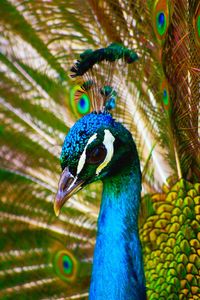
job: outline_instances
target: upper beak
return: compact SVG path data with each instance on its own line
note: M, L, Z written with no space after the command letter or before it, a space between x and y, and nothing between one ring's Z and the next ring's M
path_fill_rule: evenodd
M67 200L74 194L79 190L81 189L82 185L85 182L82 180L78 180L78 178L73 176L69 171L68 167L66 167L63 171L60 178L58 186L58 190L55 198L54 205L54 209L56 216L58 216L62 207Z

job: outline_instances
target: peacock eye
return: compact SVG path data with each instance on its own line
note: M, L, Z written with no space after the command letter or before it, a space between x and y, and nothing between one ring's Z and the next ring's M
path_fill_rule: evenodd
M104 145L100 145L100 146L95 147L89 154L87 157L87 162L91 164L97 164L103 162L104 158L105 160L106 154L107 152L105 147Z

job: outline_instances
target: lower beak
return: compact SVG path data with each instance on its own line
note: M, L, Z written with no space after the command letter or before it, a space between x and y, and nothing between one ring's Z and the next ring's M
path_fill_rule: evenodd
M54 209L56 216L58 216L62 207L69 198L74 194L81 189L82 185L85 182L82 180L78 180L78 178L73 176L70 172L67 166L63 171L62 173L59 181L57 194L54 203Z

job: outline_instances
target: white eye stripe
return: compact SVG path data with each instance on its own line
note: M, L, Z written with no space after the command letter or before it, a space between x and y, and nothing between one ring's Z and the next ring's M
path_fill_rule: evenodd
M97 133L96 133L90 137L84 149L84 150L81 155L78 163L77 170L77 176L80 173L84 166L86 159L86 152L88 145L92 143L97 137Z
M114 150L114 145L113 145L115 140L114 136L112 134L109 130L105 129L104 132L104 139L103 143L107 151L107 152L106 156L104 160L98 167L96 171L96 175L100 175L99 174L107 165L111 160L113 156Z

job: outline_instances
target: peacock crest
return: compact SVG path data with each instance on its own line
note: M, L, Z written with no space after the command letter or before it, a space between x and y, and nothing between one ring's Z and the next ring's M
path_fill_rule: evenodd
M127 95L123 93L123 85L127 85L129 85L128 78L131 72L129 65L136 61L138 58L137 54L133 51L117 43L110 44L110 46L96 50L88 50L84 51L71 69L71 77L76 79L77 84L73 89L73 94L70 101L72 106L79 114L79 116L87 114L89 111L102 112L110 111L116 109L113 114L120 118L125 120L127 112L125 108L125 99ZM123 97L121 104L121 109L118 109L118 105L116 103L118 97ZM122 80L123 84L119 84Z

